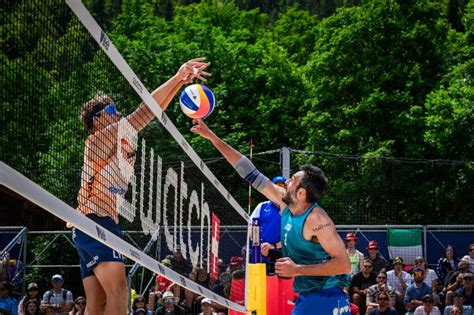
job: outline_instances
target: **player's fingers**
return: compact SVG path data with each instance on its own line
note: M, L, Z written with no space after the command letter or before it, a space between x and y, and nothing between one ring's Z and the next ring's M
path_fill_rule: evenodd
M206 57L196 57L198 58L190 59L188 62L188 63L193 62L200 62L206 59Z

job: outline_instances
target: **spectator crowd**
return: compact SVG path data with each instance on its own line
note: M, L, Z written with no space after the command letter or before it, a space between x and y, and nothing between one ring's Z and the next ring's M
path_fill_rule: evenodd
M345 288L351 303L351 311L353 315L377 315L381 314L396 315L425 315L473 315L474 301L473 291L474 287L473 273L474 269L474 243L469 246L467 253L458 258L453 246L447 246L435 266L431 269L424 257L417 257L413 265L406 265L402 257L396 257L388 260L380 254L378 243L374 240L370 241L364 252L357 248L358 239L356 233L351 232L346 235L345 240L352 267L350 286ZM0 314L11 315L44 314L53 315L84 314L87 298L80 296L75 297L72 291L65 287L65 280L61 274L53 274L49 288L39 288L38 283L27 283L25 296L14 298L13 293L14 285L9 279L6 270L11 263L3 259L0 287ZM138 295L131 289L129 315L192 314L227 314L227 310L209 299L191 292L160 275L156 275L154 285L146 295ZM193 267L183 255L179 247L160 262L165 265L216 293L237 303L244 304L245 259L241 256L232 256L226 265L219 259L219 276L214 280L207 271L207 265Z

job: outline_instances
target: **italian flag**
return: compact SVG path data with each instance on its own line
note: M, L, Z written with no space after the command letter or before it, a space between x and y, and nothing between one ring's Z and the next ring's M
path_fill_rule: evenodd
M417 256L423 256L422 251L422 231L419 229L388 229L387 240L389 255L391 259L397 256L402 257L405 265L414 264L414 261Z

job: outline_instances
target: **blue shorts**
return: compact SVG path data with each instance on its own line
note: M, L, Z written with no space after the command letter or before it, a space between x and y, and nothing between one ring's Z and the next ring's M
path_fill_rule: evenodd
M119 253L81 231L75 228L72 231L73 240L80 257L80 266L82 279L87 277L93 275L93 269L101 262L112 262L110 261L124 262L123 256ZM101 217L95 214L89 214L86 216L117 236L122 237L122 232L120 228L111 217Z
M343 315L341 314L350 315L351 313L348 297L342 289L338 288L332 288L320 291L300 294L295 302L295 306L292 312L292 315Z

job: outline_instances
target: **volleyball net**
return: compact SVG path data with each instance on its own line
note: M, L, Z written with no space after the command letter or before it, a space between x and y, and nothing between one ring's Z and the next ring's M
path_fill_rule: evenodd
M248 214L239 204L247 202L247 186L242 182L241 191L231 192L218 179L235 172L230 168L220 165L217 177L195 150L202 142L189 132L192 121L179 112L176 98L170 102L170 110L165 113L150 92L173 76L184 62L197 56L178 54L170 56L170 52L157 52L148 69L133 70L114 44L115 38L110 38L88 9L79 1L66 1L48 0L39 2L25 1L9 1L2 10L5 14L2 59L3 87L1 124L7 129L1 139L0 158L0 184L127 257L129 262L137 262L153 272L162 275L181 286L228 308L244 311L245 307L189 279L187 274L179 273L158 262L167 255L179 250L194 268L205 269L215 281L219 275L218 264L220 257L225 263L233 256L242 256L242 246L246 246L246 238L225 249L220 247L219 234L221 226L247 226ZM122 230L142 230L149 239L158 241L165 246L158 254L149 255L140 247L125 241L84 215L92 213L117 219ZM47 215L37 217L36 225L49 224ZM140 80L141 72L155 74L144 83ZM122 44L124 50L136 48L123 45L123 37L115 39ZM105 27L113 28L108 21L102 21ZM172 88L170 94L179 92Z

